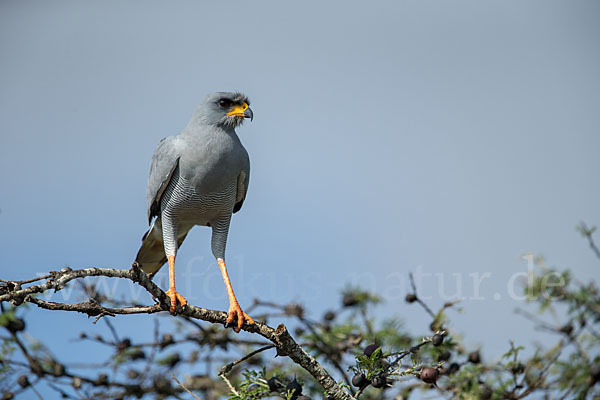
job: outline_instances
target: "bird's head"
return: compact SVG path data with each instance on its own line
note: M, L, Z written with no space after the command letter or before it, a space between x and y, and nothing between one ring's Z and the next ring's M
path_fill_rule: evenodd
M228 92L218 92L208 95L198 107L195 112L193 119L200 123L219 126L234 128L242 124L245 118L253 119L253 113L249 106L250 102L247 96L240 93Z

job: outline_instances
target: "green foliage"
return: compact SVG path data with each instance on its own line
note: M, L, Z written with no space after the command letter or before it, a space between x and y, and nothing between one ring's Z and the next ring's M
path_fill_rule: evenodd
M238 394L231 392L229 394L229 399L235 400L250 399L259 399L270 395L270 389L266 377L266 369L264 368L258 371L254 370L246 370L242 372L243 379L236 385Z
M358 287L349 286L342 291L342 298L344 306L348 307L352 307L356 306L361 307L367 307L379 304L382 300L379 296L364 290ZM348 299L354 300L348 303Z
M8 326L10 322L14 322L17 318L15 314L16 308L12 308L6 311L5 311L0 314L0 326L2 327L6 327Z
M114 358L114 362L115 366L135 360L143 359L145 356L143 351L140 347L136 346L135 347L131 347L123 350L117 353ZM167 365L175 359L171 354L170 358L166 357L162 360L158 360L157 362L162 365Z
M543 346L531 347L529 338L514 338L503 355L494 359L482 349L472 349L454 329L451 322L456 309L453 302L447 303L435 312L417 299L419 287L406 302L412 307L424 307L427 314L433 317L423 326L414 326L395 317L378 321L374 307L383 301L376 295L356 287L348 287L342 292L340 309L328 313L321 321L313 321L299 304L280 305L269 303L256 305L273 309L272 314L266 313L268 318L288 318L286 324L302 348L318 360L338 382L340 388L360 399L413 399L419 391L425 391L428 398L479 399L564 398L575 399L600 398L600 290L594 281L579 282L572 271L547 267L542 258L537 258L535 273L524 290L531 307L540 311L536 314L522 312L535 326L554 336L555 340ZM145 374L131 373L137 360L145 359L146 368L154 367L158 372L154 376L164 376L165 371L179 368L184 371L200 362L199 354L208 359L212 369L248 353L260 345L253 338L246 342L217 325L201 326L196 322L176 318L177 329L161 340L157 330L155 343L146 344L129 343L118 349L118 337L113 341L97 337L93 340L116 348L106 365L115 371L128 368L132 381L141 388ZM287 400L295 400L298 394L288 389L296 377L302 386L302 395L317 399L330 397L312 377L286 357L268 359L260 353L235 366L226 376L227 385L217 376L196 376L197 390L202 390L205 398L228 398L234 400L253 400L276 397ZM12 336L2 338L0 360L0 382L15 373L15 368L26 363L11 363L21 344ZM59 375L61 366L39 342L28 339L29 356L38 360L45 373ZM0 326L15 330L17 319L14 307L0 313ZM592 235L597 231L582 224L577 228L597 255ZM153 390L164 398L170 397L169 384L161 386L154 381L148 390ZM187 360L182 359L181 343L186 341L198 347ZM139 396L133 391L122 397ZM278 383L274 384L273 377L278 377Z
M369 381L377 375L385 371L386 367L385 361L382 352L382 348L380 347L375 350L370 356L364 355L356 355L356 364L349 368L355 373L363 373Z

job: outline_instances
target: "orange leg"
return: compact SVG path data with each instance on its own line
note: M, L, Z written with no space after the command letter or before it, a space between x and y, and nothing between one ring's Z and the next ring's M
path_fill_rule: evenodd
M175 286L175 277L174 268L175 256L168 256L169 274L169 289L166 293L170 298L171 305L170 306L170 311L173 315L175 312L176 303L178 300L182 307L187 304L187 300L176 291Z
M228 312L227 325L233 324L235 318L237 317L237 326L234 327L235 332L239 333L245 321L248 324L254 324L253 319L243 312L236 298L229 278L224 260L218 257L217 261L219 265L226 287L228 293L230 304Z

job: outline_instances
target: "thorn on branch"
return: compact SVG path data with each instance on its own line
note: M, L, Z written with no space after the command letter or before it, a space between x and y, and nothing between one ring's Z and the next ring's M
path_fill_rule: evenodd
M96 324L102 317L107 316L115 317L115 314L109 312L103 311L96 317L93 323L94 324Z

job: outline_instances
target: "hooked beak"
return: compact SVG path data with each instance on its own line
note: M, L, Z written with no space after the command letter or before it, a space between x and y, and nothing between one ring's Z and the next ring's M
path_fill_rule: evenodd
M244 112L244 118L250 118L252 122L253 118L253 111L248 107Z
M242 102L244 103L236 105L232 108L232 110L225 115L229 116L236 116L245 118L249 118L253 121L253 113L246 102Z

